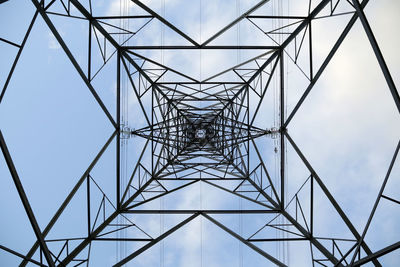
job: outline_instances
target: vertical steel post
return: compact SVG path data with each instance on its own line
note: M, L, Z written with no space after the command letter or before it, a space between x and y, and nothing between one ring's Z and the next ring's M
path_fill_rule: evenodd
M285 105L284 96L285 98L284 89L285 85L284 84L284 52L283 47L280 51L280 57L279 55L280 65L280 162L281 190L280 205L282 210L284 210L285 206L285 185L284 187L285 179L285 136L284 134L285 130L284 126L285 120Z
M116 149L116 202L117 210L119 210L121 205L120 204L121 200L120 196L121 184L121 162L120 157L121 157L120 153L121 139L121 93L120 76L121 70L120 66L121 56L119 49L117 52L117 77L116 100L116 120L117 126Z

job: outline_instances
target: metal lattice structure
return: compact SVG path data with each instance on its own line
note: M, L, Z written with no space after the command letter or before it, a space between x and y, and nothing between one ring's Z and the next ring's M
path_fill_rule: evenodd
M385 194L385 188L400 148L400 142L396 147L386 176L376 197L376 201L364 228L358 229L345 213L340 205L289 133L290 123L357 21L361 22L396 106L400 112L400 97L364 11L369 0L330 0L310 1L308 10L303 16L255 13L262 7L268 6L270 1L262 0L204 41L198 42L165 18L138 0L132 0L135 9L140 10L141 15L110 16L96 13L91 1L69 0L33 1L35 13L20 44L1 38L1 42L19 49L1 92L0 101L4 100L12 76L31 31L40 16L43 20L106 116L114 131L67 196L62 204L44 229L40 229L27 197L2 134L0 134L1 148L8 167L37 239L28 253L17 252L2 243L0 248L21 258L20 267L29 264L44 266L64 266L91 265L91 244L103 242L139 244L136 250L129 249L113 266L125 265L178 230L197 218L203 218L265 258L267 265L288 266L288 261L258 245L263 243L295 246L300 242L308 242L312 266L358 266L369 263L374 266L382 266L379 258L400 248L400 241L373 251L364 239L380 201L400 202L393 197ZM143 51L205 51L210 50L233 51L256 51L258 55L205 79L195 78L144 55ZM240 209L160 209L146 205L199 183L253 204L252 208ZM312 25L317 20L327 20L346 15L346 24L319 67L314 66ZM85 190L85 201L81 204L85 208L87 233L83 236L68 237L51 235L52 230L79 190ZM314 194L317 187L341 220L352 237L320 236L314 233L316 212ZM82 50L87 49L87 69L83 68L53 21L57 16L83 22L88 28L87 40L82 43ZM92 170L113 141L115 145L116 174L111 180L115 183L115 199L109 198L98 185ZM103 102L92 81L114 59L113 69L116 86L115 115ZM291 111L287 112L285 99L287 79L292 79L286 72L287 61L296 66L307 79L307 85ZM248 236L232 229L214 216L223 214L250 216L267 215L272 216ZM249 22L254 32L262 33L265 37L265 44L225 44L218 39L244 21ZM287 195L287 147L294 151L309 174L295 194ZM158 235L146 232L141 224L136 222L133 215L178 215L185 218ZM173 44L131 44L155 20L177 36ZM260 123L267 93L275 83L278 89L276 112L279 119L277 127ZM124 106L122 99L128 89L141 113L133 115L143 121L142 125L133 127L124 117ZM269 162L264 153L267 148L259 142L265 138L277 144L273 153L278 157L278 176L272 177ZM139 152L135 161L123 166L126 156L122 150L129 142ZM273 236L261 233L269 228L280 234ZM1 1L0 9L8 2Z

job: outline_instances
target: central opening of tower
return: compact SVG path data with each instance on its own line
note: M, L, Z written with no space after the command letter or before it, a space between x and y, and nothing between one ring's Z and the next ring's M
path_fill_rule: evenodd
M189 119L189 122L184 132L186 137L187 137L189 142L194 145L199 145L212 144L214 136L215 130L213 129L213 125L214 124L210 123L211 119L199 116L199 117Z
M206 130L204 129L197 129L195 135L196 138L201 139L205 139L206 135Z

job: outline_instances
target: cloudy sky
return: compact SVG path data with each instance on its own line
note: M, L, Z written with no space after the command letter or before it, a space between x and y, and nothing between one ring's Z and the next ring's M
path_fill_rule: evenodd
M40 227L42 231L57 209L112 133L113 128L40 15L34 25L0 107L0 126ZM289 125L288 132L359 232L364 228L400 137L399 114L361 23L357 21L340 48ZM190 223L130 262L129 266L272 266L268 261L202 217L198 217ZM202 42L254 5L258 1L217 1L149 0L143 2L198 42ZM204 79L258 55L264 51L243 51L153 50L139 53L196 79ZM35 238L2 155L0 155L0 209L2 213L0 244L26 254ZM400 45L397 29L400 25L400 2L393 0L382 0L369 2L365 11L396 85L400 84L400 57L397 50ZM196 183L167 198L151 202L142 208L169 209L239 209L254 208L252 204L203 183ZM400 207L392 202L382 199L365 239L373 252L400 240ZM115 117L116 57L110 45L104 56L110 59L102 69L101 53L94 42L92 66L93 86L108 109ZM17 43L21 42L35 10L31 2L10 1L0 5L0 37ZM352 14L314 20L312 24L314 72L316 72L350 18ZM86 233L85 194L86 187L81 187L46 239L81 237ZM289 45L285 59L286 108L289 114L309 83L302 70L308 70L308 42L307 37L296 66L289 58L294 56L293 44ZM86 74L88 21L57 16L49 16ZM353 238L320 189L315 190L315 235L319 237ZM148 23L128 44L135 45L188 44L156 20L142 19L123 25L134 30ZM90 174L111 201L115 202L115 142L113 140ZM259 243L255 244L291 266L311 266L309 243L299 242L284 246ZM257 44L272 45L273 41L246 20L216 40L214 44ZM212 215L218 220L247 238L272 219L272 215ZM120 246L110 243L93 243L91 265L96 266L111 265L143 244L127 244ZM188 216L184 215L129 215L128 219L133 221L152 236L157 236ZM291 199L310 174L291 146L287 142L287 198ZM274 76L254 125L264 128L277 127L277 107L279 78ZM123 74L123 121L128 127L136 129L147 125L136 98L128 84L127 76ZM253 14L307 15L308 1L271 0ZM143 10L126 0L93 1L94 15L147 14ZM123 142L123 176L125 182L146 141L138 136ZM257 143L273 178L278 179L277 157L274 152L277 141L263 136ZM18 49L0 41L0 85L4 83ZM400 169L397 159L384 194L399 200ZM381 258L383 266L398 266L400 251ZM13 267L19 258L0 250L0 262ZM102 194L92 181L93 210L97 210ZM346 1L340 0L337 13L353 10ZM259 237L278 237L281 231L260 232ZM299 198L304 203L308 203L308 182ZM140 235L138 228L125 231L126 236ZM63 244L55 242L48 246L57 252ZM142 102L151 108L151 98L145 95ZM149 163L152 157L148 150L142 161ZM57 1L53 9L61 12L63 6ZM274 23L274 28L286 24L287 20ZM259 99L253 97L250 104L252 109ZM259 20L258 24L265 28L272 26ZM107 203L107 215L113 208ZM121 42L127 37L114 37ZM313 0L312 8L320 1ZM303 208L308 211L310 207L304 204Z

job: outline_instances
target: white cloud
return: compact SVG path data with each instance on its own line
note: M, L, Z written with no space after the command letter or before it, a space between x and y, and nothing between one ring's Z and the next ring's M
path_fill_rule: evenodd
M399 138L399 120L396 113L393 117L393 103L376 61L362 28L358 25L353 29L322 77L289 127L289 132L293 137L339 202L359 229L363 226L377 192L392 151L393 141ZM198 235L198 220L185 230L182 238L176 240L175 248L183 255L181 263L186 266L198 256L199 243L193 241ZM314 48L315 62L321 62L335 39L334 32L338 30L338 25L319 26L316 22L313 26L315 40L319 43ZM165 64L173 66L174 62L179 62L176 67L194 76L201 75L197 60L200 55L190 52L178 54L166 52L163 59ZM229 13L219 13L218 3L208 5L204 12L204 24L202 28L202 36L209 36L224 25L221 21L228 21ZM210 53L203 52L201 73L203 77L218 71L222 62L236 63L236 58L232 58L232 54ZM322 205L318 213L317 223L323 228L335 227L332 216L338 216ZM198 189L194 187L182 194L182 199L177 208L196 206L198 202ZM149 43L158 44L160 41L158 24L150 25L154 31L148 31L141 38ZM119 13L120 9L119 2L114 0L109 9L109 14ZM186 24L184 30L190 33L198 32L198 24ZM380 30L378 35L385 40L394 38L392 32ZM293 181L298 170L296 166L289 166L289 182ZM292 92L304 90L304 83L290 83ZM390 61L394 69L399 69L400 64L399 57L393 56ZM155 51L148 54L150 58L160 59L160 51ZM225 201L216 194L213 198L218 206ZM385 19L386 13L379 10L377 22ZM291 257L300 253L292 246ZM156 1L147 1L150 6L158 7ZM131 106L137 106L137 102L132 95ZM156 221L150 221L152 228L157 229ZM171 36L165 36L169 43L175 39ZM252 36L244 35L243 40L251 40ZM167 1L166 5L176 3L176 1ZM217 11L221 17L214 16ZM294 69L292 75L297 78ZM396 232L394 228L387 232ZM259 111L261 117L264 111ZM168 255L169 260L174 256ZM396 53L390 50L392 55ZM183 13L183 17L188 15Z
M59 43L51 32L48 32L48 48L51 49L60 49L61 47Z

